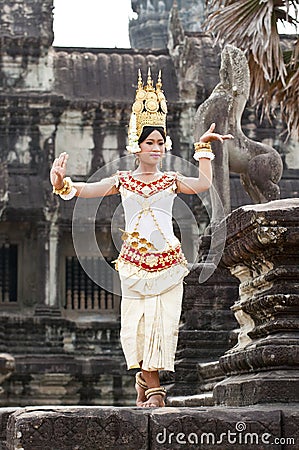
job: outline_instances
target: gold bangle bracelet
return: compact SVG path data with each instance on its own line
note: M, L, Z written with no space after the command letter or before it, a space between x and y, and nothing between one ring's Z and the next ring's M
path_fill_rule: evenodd
M204 148L205 150L206 151L212 151L211 143L209 142L195 142L194 145L195 152L202 151Z
M57 195L67 195L71 192L73 185L72 181L70 177L67 177L63 179L63 187L60 189L56 189L53 185L53 193Z

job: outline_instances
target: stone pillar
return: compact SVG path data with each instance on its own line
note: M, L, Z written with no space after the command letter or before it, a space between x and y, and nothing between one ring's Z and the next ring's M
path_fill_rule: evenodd
M43 315L47 313L49 308L47 304L47 280L48 266L49 244L49 229L48 225L44 222L39 222L37 228L37 234L38 232L37 240L37 244L39 259L38 269L39 271L38 297L39 301L36 307L35 311L35 315Z
M220 358L220 365L227 377L216 385L213 392L216 403L221 405L240 406L268 403L279 403L299 402L299 288L298 284L299 274L299 198L273 201L265 204L244 206L231 213L227 219L227 240L222 260L232 273L240 279L239 300L231 307L240 326L238 344Z
M57 287L55 282L57 274L57 255L58 231L55 225L51 226L50 222L40 222L37 228L38 232L38 241L37 241L39 260L39 277L38 294L39 302L35 310L35 316L61 316L60 306L57 303Z
M57 274L58 268L58 257L59 245L58 247L59 239L59 230L57 224L50 224L49 243L49 259L48 266L47 289L47 296L48 301L47 302L50 307L54 307L59 308L58 299L57 289L59 282Z

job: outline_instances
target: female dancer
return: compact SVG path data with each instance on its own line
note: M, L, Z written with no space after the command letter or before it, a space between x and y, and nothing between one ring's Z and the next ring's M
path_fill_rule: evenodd
M215 123L208 129L195 144L194 158L200 162L198 177L186 177L174 172L162 172L159 167L170 140L166 133L166 119L167 107L162 87L160 73L155 89L149 72L146 86L144 86L139 72L138 86L129 128L129 142L128 151L135 154L138 163L136 170L120 172L95 183L73 183L70 178L65 178L68 157L68 153L62 153L54 161L50 176L54 194L58 194L64 199L69 199L75 196L86 198L106 196L120 193L125 213L126 226L122 237L123 243L116 265L121 281L122 298L121 305L121 341L128 368L142 368L136 375L137 406L146 407L159 407L164 406L165 389L160 386L159 370L174 371L174 362L183 293L183 279L188 274L187 263L181 249L180 243L174 234L172 224L172 204L177 193L193 194L205 191L212 185L212 171L211 162L214 157L210 142L231 139L232 135L222 135L214 132Z

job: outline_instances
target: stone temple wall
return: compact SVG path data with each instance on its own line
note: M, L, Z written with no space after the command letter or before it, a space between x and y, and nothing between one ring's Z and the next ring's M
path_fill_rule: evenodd
M133 399L132 376L127 373L119 342L119 296L95 286L88 280L78 264L71 237L74 200L64 203L52 195L49 179L49 169L54 158L63 150L70 153L68 174L75 180L87 180L97 170L100 176L109 172L107 165L116 158L124 156L130 112L136 86L138 68L145 74L149 65L154 75L161 68L169 107L168 130L174 143L173 154L192 161L193 118L198 105L206 99L217 82L220 58L219 50L214 48L211 38L199 32L186 34L184 42L175 41L170 50L110 49L53 48L53 0L33 1L0 0L0 213L0 309L0 350L12 353L16 360L16 372L5 384L5 396L0 399L1 405L50 404L131 404ZM281 184L283 197L293 196L298 190L297 178L299 167L296 142L284 144L279 136L282 124L260 125L249 107L244 114L244 130L253 138L270 142L282 153L285 163L285 172ZM111 220L120 198L105 198L95 225L103 256L109 265L116 257L117 250L111 238ZM232 208L250 202L240 187L238 178L232 177ZM207 223L207 215L202 205L189 197L188 201L202 231ZM117 287L117 278L104 280L111 287ZM208 348L202 360L216 357ZM134 159L124 163L126 168L134 168ZM118 208L118 218L122 221L122 214Z

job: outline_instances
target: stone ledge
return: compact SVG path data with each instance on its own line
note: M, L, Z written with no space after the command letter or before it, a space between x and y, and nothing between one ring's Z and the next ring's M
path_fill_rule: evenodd
M49 407L23 408L11 413L8 423L7 450L104 450L160 450L195 449L244 450L246 445L251 450L274 450L299 448L299 415L298 404L293 405L276 405L241 408L219 407L193 408L178 408L170 407L155 409L104 407L67 407L53 408ZM4 411L0 410L0 419Z
M193 407L210 406L214 406L214 402L213 395L212 393L204 393L202 394L198 394L187 396L181 396L167 397L167 406L174 407Z
M4 408L0 408L0 450L6 450L7 448L6 444L7 430L7 425L9 417L19 408L7 407L2 407Z

